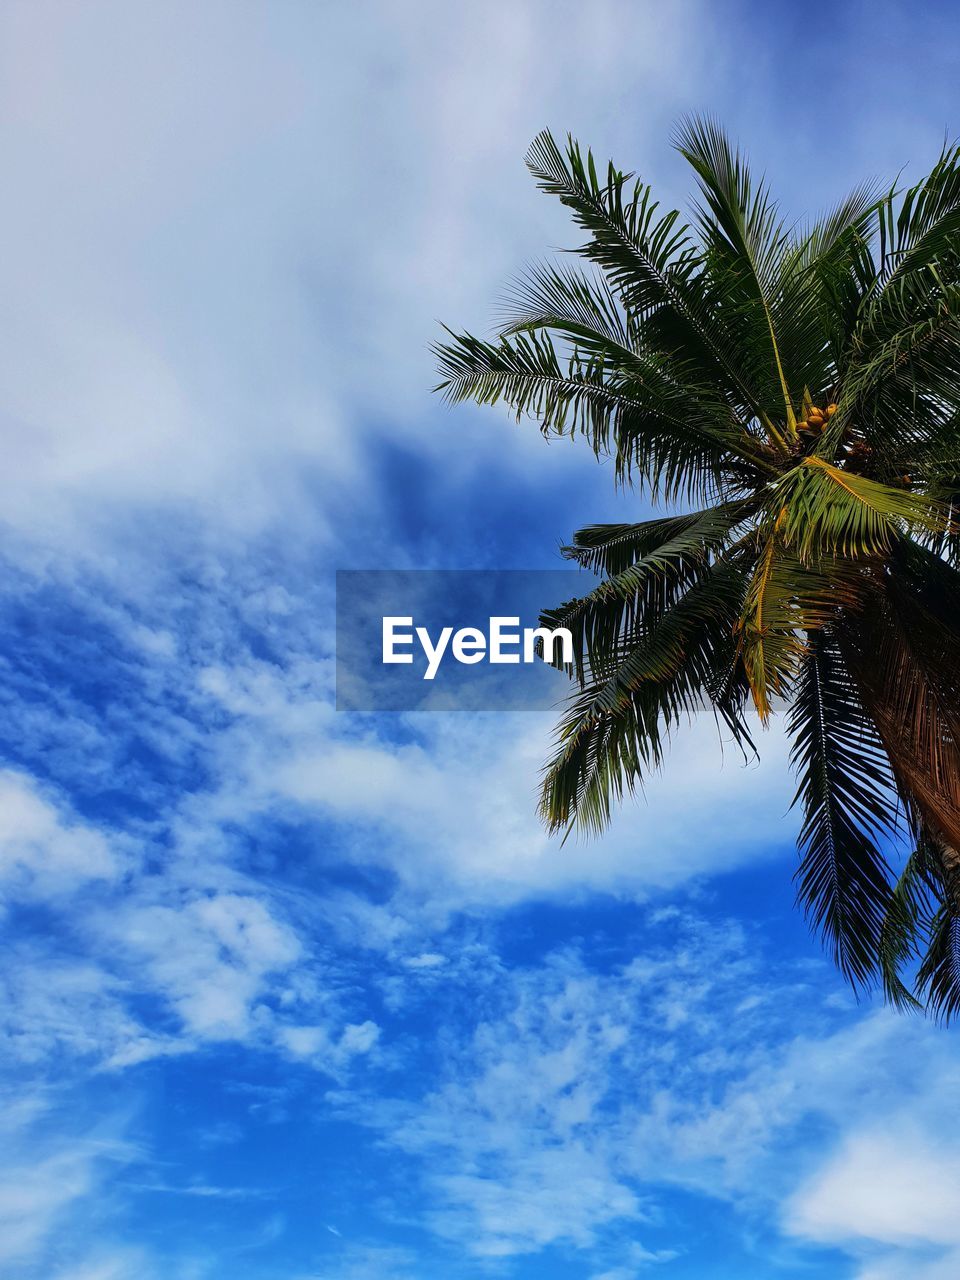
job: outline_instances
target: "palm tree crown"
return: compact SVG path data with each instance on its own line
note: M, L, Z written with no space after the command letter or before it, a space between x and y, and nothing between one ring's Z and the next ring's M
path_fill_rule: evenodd
M900 192L860 187L831 214L802 229L788 226L769 194L715 123L696 118L680 128L675 143L696 174L700 193L690 225L656 204L649 188L609 165L603 176L572 138L563 151L546 131L533 144L526 162L541 188L563 201L586 236L577 265L535 267L514 289L508 318L493 342L454 333L437 350L447 399L496 403L537 419L544 434L583 434L598 455L612 456L618 481L681 513L635 523L581 528L564 554L601 578L596 589L543 615L575 635L575 683L544 778L541 810L551 829L602 829L614 803L661 763L666 741L681 721L710 706L744 749L751 749L750 706L764 723L774 709L785 708L802 812L798 897L844 973L857 986L880 982L891 1001L949 1016L960 1009L960 489L960 149L945 149L925 180ZM903 862L894 853L905 834L914 852Z

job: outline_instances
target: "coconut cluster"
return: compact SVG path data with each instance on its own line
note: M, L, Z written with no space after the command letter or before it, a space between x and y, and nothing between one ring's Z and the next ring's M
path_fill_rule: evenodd
M810 407L805 418L797 423L797 431L808 432L812 434L818 434L823 431L829 420L837 410L837 404L831 402L823 409L816 406Z

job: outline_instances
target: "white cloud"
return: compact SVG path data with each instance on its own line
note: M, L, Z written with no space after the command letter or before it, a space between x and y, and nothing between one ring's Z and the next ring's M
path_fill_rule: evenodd
M425 1274L423 1260L413 1250L399 1246L346 1242L332 1263L336 1270L331 1272L329 1264L320 1269L294 1275L290 1280L329 1280L334 1274L337 1280L421 1280ZM328 1227L333 1234L340 1235Z
M179 1038L147 1029L125 1007L130 983L111 974L101 963L83 957L53 958L37 946L10 947L4 977L0 985L0 1039L7 1061L43 1065L65 1052L71 1061L85 1060L94 1065L129 1066L146 1059L181 1052L187 1047Z
M680 1256L678 1251L667 1249L649 1250L637 1241L625 1248L625 1265L619 1265L611 1269L591 1276L589 1280L633 1280L639 1270L669 1262Z
M601 145L661 137L688 84L702 91L723 69L705 56L710 9L692 0L664 11L599 2L587 13L568 6L558 39L550 4L496 5L496 14L432 4L263 11L216 2L198 8L177 2L150 13L115 1L75 7L48 0L3 14L5 57L0 154L17 199L2 210L3 237L18 250L4 259L0 293L10 323L0 429L19 466L0 486L4 518L71 550L125 509L185 503L223 529L248 530L281 516L320 536L329 528L317 497L334 508L346 483L356 504L367 490L360 456L370 419L388 416L391 435L432 445L436 432L426 428L437 317L484 323L502 281L566 227L564 215L536 196L520 162L526 145L543 123L588 129ZM471 467L508 436L505 420L494 413L484 427L462 414L457 427ZM517 465L568 465L510 432ZM633 86L633 110L624 114L608 91L620 78Z
M868 1262L856 1273L856 1280L954 1280L960 1272L960 1251L951 1251L932 1259L926 1254L914 1252L904 1252L896 1256Z
M408 968L419 969L431 969L443 966L447 963L446 957L436 953L422 953L418 955L405 958L403 962Z
M857 1280L950 1280L960 1269L960 1221L956 1210L960 1199L960 1161L954 1124L928 1116L932 1104L949 1108L953 1085L928 1085L919 1092L916 1109L902 1109L846 1133L838 1147L788 1201L785 1211L786 1230L803 1239L841 1247L864 1260Z
M203 1045L228 1041L269 1046L335 1074L374 1047L380 1030L371 1019L351 1020L331 997L280 897L228 863L212 858L199 875L189 856L170 859L163 875L143 870L149 845L126 834L122 839L63 816L30 776L10 772L0 775L2 876L10 900L38 901L64 915L61 951L38 940L11 943L0 987L0 1039L8 1060L42 1065L61 1053L115 1071L152 1058L188 1053ZM141 994L159 1002L163 1013L149 1023L134 1009ZM117 841L125 851L122 858L111 851Z
M98 1250L93 1257L56 1271L52 1280L149 1280L157 1274L149 1255L143 1250L131 1248L118 1248L110 1251ZM191 1269L191 1273L181 1272L184 1280L199 1280L200 1272Z
M447 1205L427 1214L436 1232L465 1244L470 1253L480 1257L503 1257L537 1251L550 1244L565 1242L584 1249L594 1244L596 1230L614 1220L636 1218L639 1206L635 1193L612 1177L605 1160L572 1142L556 1149L514 1155L497 1178L485 1173L453 1173L431 1179L435 1194Z
M83 1132L63 1089L43 1088L23 1081L6 1089L0 1124L0 1262L5 1275L56 1276L58 1280L86 1280L90 1277L134 1276L134 1270L109 1269L122 1261L133 1262L135 1252L109 1247L109 1230L102 1230L98 1259L90 1258L82 1239L92 1237L108 1216L106 1198L113 1176L141 1160L140 1150L126 1137L127 1120L121 1116L101 1113L95 1124ZM82 1220L89 1230L78 1238L72 1229ZM141 1256L140 1276L152 1274Z
M121 862L102 833L70 818L62 819L53 802L43 795L36 782L24 773L7 769L0 772L0 890L14 897L56 897L74 890L86 880L112 879L119 873Z
M620 1276L667 1259L670 1250L645 1249L625 1262L623 1237L646 1232L675 1188L723 1202L773 1224L782 1212L786 1233L799 1243L836 1246L869 1263L862 1280L912 1275L940 1277L942 1261L960 1246L955 1216L960 1130L950 1117L958 1073L950 1046L936 1028L881 1012L850 1019L830 1010L829 991L809 967L770 970L750 935L721 921L700 922L672 910L646 914L642 951L635 962L603 973L574 951L558 954L542 967L492 971L477 1021L455 1041L447 1030L439 1083L410 1098L389 1100L345 1091L337 1096L345 1114L373 1126L383 1141L417 1161L431 1228L479 1257L510 1257L564 1242L588 1251L598 1275ZM903 1063L911 1063L909 1108L901 1092ZM745 987L758 998L745 1006Z
M39 1243L50 1231L58 1216L76 1201L89 1195L93 1187L93 1173L89 1151L81 1149L61 1153L36 1162L7 1169L0 1182L0 1260L9 1262L35 1251Z
M736 931L719 925L709 932L680 917L667 926L685 943L677 952L652 950L649 966L597 974L574 952L558 954L543 968L491 972L493 986L481 1005L488 1010L453 1043L448 1028L439 1084L411 1100L381 1100L349 1093L338 1095L346 1113L374 1126L387 1144L418 1160L432 1229L479 1258L510 1257L561 1244L597 1253L607 1232L630 1230L649 1216L649 1194L662 1175L653 1166L639 1175L632 1158L637 1118L656 1113L660 1091L675 1089L696 1108L713 1083L715 1039L722 1034L729 1000L743 978L744 942ZM670 983L686 989L693 1029L682 1047L672 1047L664 1035L675 994ZM750 1028L738 1032L738 1044L749 1044ZM629 1260L637 1266L656 1257L636 1255Z
M938 1138L936 1134L904 1130L902 1120L892 1124L888 1121L880 1128L848 1135L840 1149L792 1200L787 1217L788 1227L795 1233L821 1242L836 1243L864 1240L896 1245L927 1244L960 1246L960 1157L952 1140Z
M148 1056L193 1050L225 1041L271 1048L336 1076L354 1059L369 1053L378 1041L379 1028L370 1018L357 1023L346 1020L318 974L313 973L304 943L295 928L280 917L277 906L266 894L225 892L191 896L177 905L150 903L142 886L130 900L94 917L89 936L95 951L111 955L130 993L143 992L161 1001L175 1021L175 1034L166 1039L141 1032L109 1056L106 1066L120 1067Z
M329 1069L332 1063L342 1064L354 1056L368 1053L377 1042L381 1030L371 1019L359 1024L349 1024L343 1028L338 1040L332 1041L329 1028L321 1026L286 1026L278 1029L276 1037L294 1058L313 1060Z
M300 946L293 932L275 920L262 902L230 893L193 900L180 909L164 906L133 907L121 913L112 932L116 942L128 949L133 967L146 966L151 989L171 1002L186 1031L203 1039L246 1039L258 1014L257 1000L270 974L291 968L300 956Z
M538 896L589 891L640 894L677 886L699 876L778 856L793 845L796 816L787 817L792 791L785 736L780 728L760 736L761 762L745 764L735 746L723 746L712 721L705 717L679 730L664 772L648 779L642 796L624 808L603 840L561 842L547 836L536 816L536 788L541 764L549 752L553 713L411 715L399 718L403 733L388 737L389 727L358 731L352 716L332 714L323 688L305 688L295 674L288 682L275 671L218 668L202 673L203 688L233 713L235 719L215 745L222 782L215 795L194 806L187 821L200 823L267 812L298 812L303 820L333 818L341 824L337 852L347 859L387 866L413 894L428 894L433 907L503 904Z

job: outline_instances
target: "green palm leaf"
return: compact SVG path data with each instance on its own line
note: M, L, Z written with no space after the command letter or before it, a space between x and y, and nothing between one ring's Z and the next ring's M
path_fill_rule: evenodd
M802 858L797 874L798 898L829 947L838 966L852 982L867 985L875 973L882 932L891 906L892 895L888 865L878 846L884 832L896 826L895 791L883 747L856 695L856 687L835 645L821 632L810 636L787 725L793 739L792 757L799 783L795 801L803 805L803 823L800 835Z

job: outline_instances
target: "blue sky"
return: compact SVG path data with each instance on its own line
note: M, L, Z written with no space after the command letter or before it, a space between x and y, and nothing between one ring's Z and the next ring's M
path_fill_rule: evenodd
M347 715L333 709L334 571L339 568L553 568L572 529L635 509L585 453L493 411L445 409L429 393L437 321L485 330L503 286L522 265L574 240L562 212L532 188L521 157L541 126L570 131L681 202L689 187L668 132L684 110L712 109L739 135L796 215L828 205L861 177L917 173L959 125L955 78L960 15L946 5L573 4L30 3L0 13L4 354L0 372L2 558L0 912L3 930L0 1274L19 1280L604 1280L819 1276L841 1280L945 1280L960 1271L960 1061L955 1034L853 1000L791 909L795 822L783 739L775 727L748 769L699 723L677 742L669 769L599 844L558 846L537 828L532 804L551 719L539 713Z

